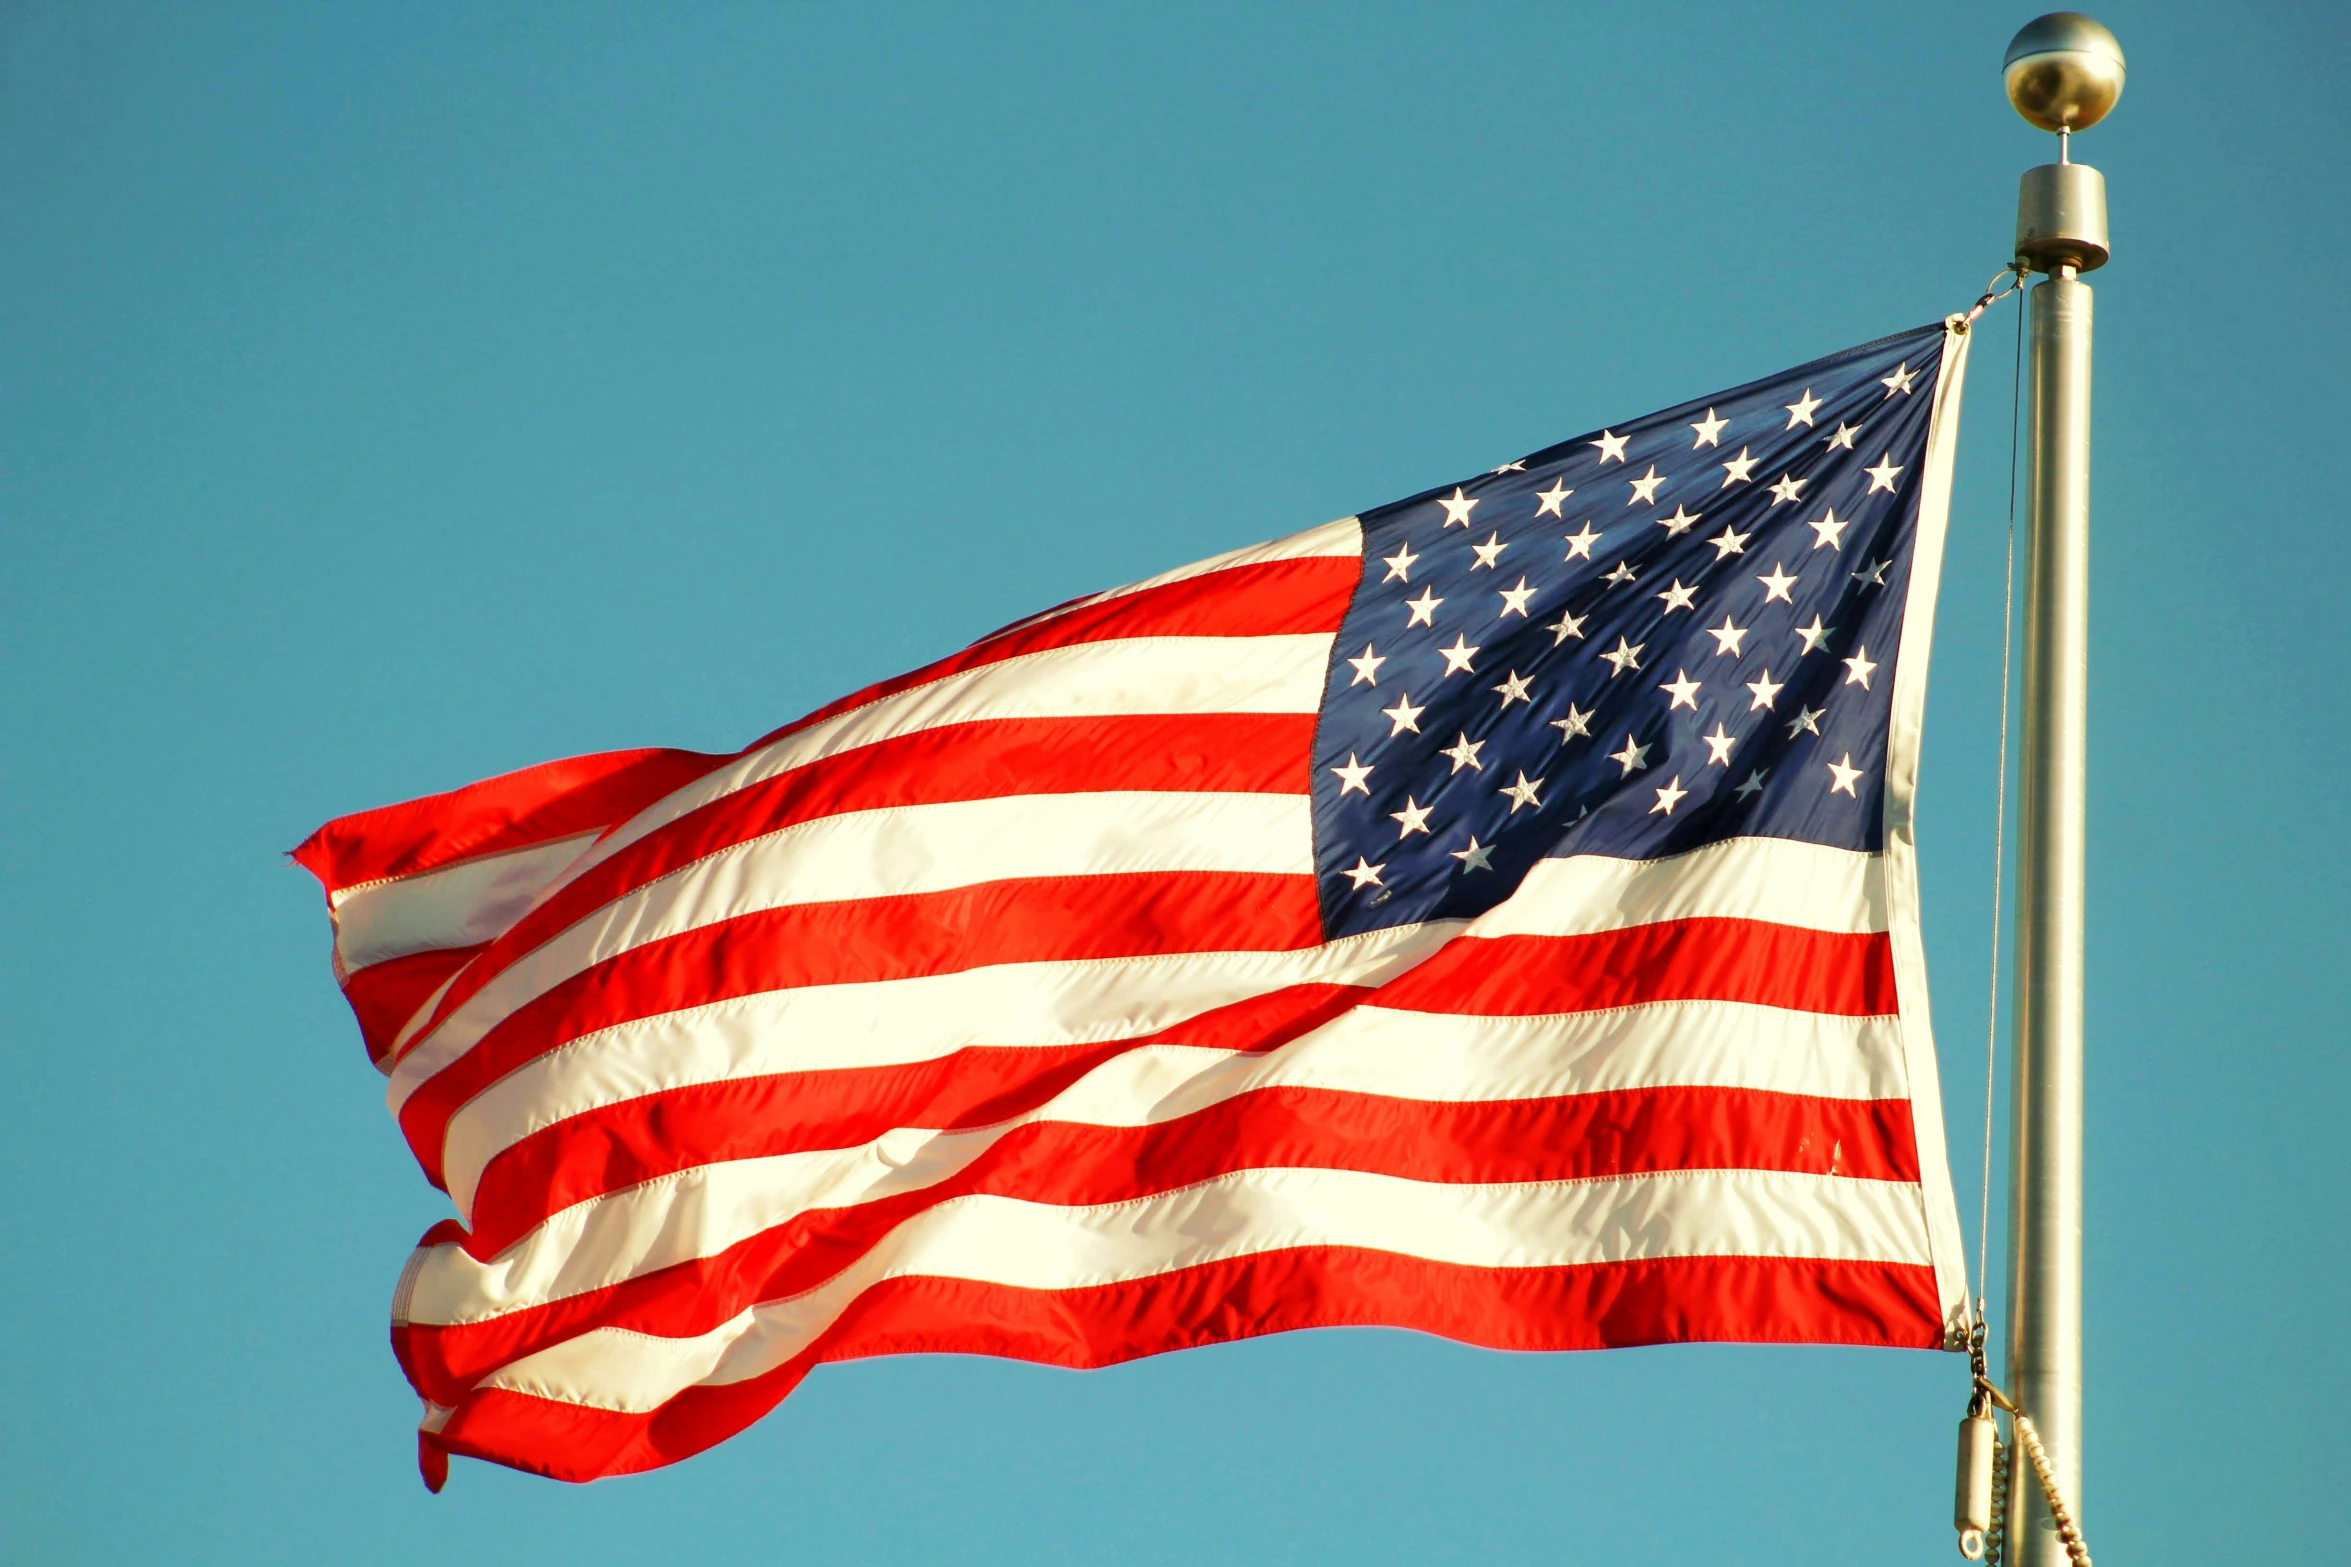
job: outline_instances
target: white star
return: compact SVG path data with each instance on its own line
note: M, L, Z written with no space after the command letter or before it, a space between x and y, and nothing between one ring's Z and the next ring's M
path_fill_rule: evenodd
M1840 448L1854 450L1854 438L1858 433L1859 427L1840 423L1837 430L1823 444L1830 449Z
M1589 721L1595 714L1578 708L1571 700L1568 716L1563 719L1550 721L1550 726L1562 728L1562 746L1574 737L1590 737Z
M1464 873L1492 869L1490 862L1491 846L1481 846L1473 833L1465 850L1451 852L1451 857L1464 862Z
M1521 677L1513 669L1503 683L1491 689L1502 695L1501 708L1505 711L1513 701L1531 702L1529 677Z
M1753 694L1749 710L1770 709L1774 704L1777 695L1784 687L1784 683L1776 683L1771 680L1769 670L1764 669L1758 680L1748 683L1746 688Z
M1665 814L1670 816L1675 806L1691 792L1679 788L1679 778L1676 774L1668 785L1658 788L1656 802L1647 814Z
M1822 401L1813 397L1809 386L1797 402L1784 406L1791 416L1785 428L1792 429L1800 423L1807 426L1812 426L1815 411L1822 405Z
M1359 855L1357 866L1340 872L1352 880L1355 891L1368 886L1382 886L1380 873L1384 868L1384 862L1379 865L1370 864L1366 858Z
M1367 643L1365 654L1345 661L1357 671L1349 686L1366 683L1376 685L1376 669L1387 661L1386 657L1375 655L1372 644Z
M1742 448L1740 456L1725 463L1726 477L1720 488L1728 488L1732 483L1751 482L1751 471L1760 461L1749 456L1748 449Z
M1868 690L1870 686L1869 676L1880 666L1866 658L1866 646L1857 647L1856 656L1843 660L1849 672L1845 684L1857 684Z
M1456 746L1442 750L1438 753L1451 759L1453 763L1452 772L1456 774L1466 766L1475 770L1482 770L1482 764L1477 757L1485 742L1471 742L1463 731L1459 736Z
M1474 672L1471 660L1481 649L1466 644L1466 636L1457 634L1456 644L1452 648L1438 649L1446 661L1447 667L1444 673L1447 678L1454 672Z
M1477 558L1471 569L1492 569L1503 551L1507 548L1507 544L1500 540L1497 531L1485 543L1472 545L1473 553Z
M1783 502L1795 502L1799 497L1802 489L1808 480L1795 478L1783 472L1782 478L1769 487L1774 498L1771 504L1776 505Z
M1795 628L1795 632L1804 642L1803 654L1808 654L1817 649L1823 639L1835 629L1825 626L1820 615L1816 613L1810 626Z
M1702 688L1700 682L1688 678L1685 671L1677 671L1676 681L1659 684L1658 689L1672 693L1669 710L1687 705L1695 712L1697 695Z
M1684 587L1676 577L1669 589L1654 596L1665 603L1663 614L1669 614L1677 609L1689 610L1694 609L1695 586Z
M1456 525L1468 527L1471 512L1480 500L1467 497L1462 487L1458 486L1451 497L1440 498L1440 504L1445 508L1446 518L1443 527L1447 529Z
M1631 771L1647 768L1646 754L1650 747L1638 744L1633 736L1628 732L1624 750L1609 754L1608 759L1620 763L1624 776L1629 776Z
M1433 587L1424 585L1423 593L1416 599L1403 601L1409 613L1408 627L1415 625L1430 625L1433 629L1433 611L1444 601L1433 594Z
M1799 713L1789 724L1789 739L1793 739L1800 733L1809 732L1817 736L1820 732L1817 721L1824 715L1825 710L1812 709L1808 706L1800 705Z
M1432 808L1419 806L1409 794L1403 811L1391 814L1391 819L1402 823L1399 835L1399 841L1415 832L1428 833L1427 819Z
M1727 525L1722 533L1707 541L1717 549L1718 561L1735 554L1742 554L1753 533L1742 534Z
M1628 437L1620 437L1604 429L1599 439L1589 443L1600 451L1600 463L1611 461L1624 462Z
M1522 806L1539 807L1540 803L1537 792L1545 780L1539 779L1529 780L1521 769L1515 783L1501 788L1497 792L1512 798L1511 814L1515 815Z
M1907 396L1911 391L1915 377L1907 371L1907 363L1903 361L1892 375L1882 379L1880 383L1888 387L1887 398L1899 393Z
M1571 637L1581 639L1583 634L1581 629L1586 617L1579 618L1563 610L1562 616L1560 621L1544 628L1555 631L1555 647Z
M1640 668L1638 656L1645 645L1631 645L1626 637L1621 635L1617 647L1601 654L1601 659L1613 664L1612 679L1630 669Z
M1840 762L1826 764L1832 775L1832 792L1843 792L1856 798L1855 784L1863 774L1863 769L1855 768L1850 765L1850 754L1848 751Z
M1587 519L1578 534L1566 536L1564 541L1569 547L1569 552L1565 559L1570 561L1580 558L1589 559L1592 546L1602 536L1592 530L1589 519Z
M1798 576L1787 574L1783 564L1775 563L1774 574L1761 576L1756 579L1766 587L1766 603L1776 600L1792 604L1791 589L1801 580Z
M1678 537L1700 520L1702 514L1687 512L1686 507L1678 505L1673 517L1657 519L1660 525L1666 528L1670 536Z
M1390 717L1392 724L1391 737L1407 731L1418 733L1417 718L1427 710L1425 706L1416 707L1409 702L1409 693L1400 693L1399 701L1394 707L1382 710L1383 716Z
M1525 619L1527 615L1526 605L1539 590L1528 586L1523 574L1516 587L1508 590L1500 590L1499 595L1504 605L1497 614L1498 619L1514 613Z
M1628 561L1620 560L1619 566L1599 579L1611 586L1630 584L1637 579L1637 574Z
M1367 780L1374 769L1371 764L1359 764L1354 753L1350 753L1347 764L1328 769L1342 779L1341 795L1357 791L1369 794Z
M1864 584L1864 590L1870 587L1882 588L1886 585L1885 574L1891 564L1890 559L1881 559L1852 574L1853 579Z
M1715 637L1718 644L1717 655L1740 656L1742 652L1741 642L1749 630L1735 625L1731 616L1726 612L1725 620L1720 627L1706 628L1707 633Z
M1740 784L1734 792L1736 798L1744 799L1761 791L1768 777L1768 770L1757 769L1750 772L1749 778Z
M1697 432L1693 449L1717 445L1719 434L1729 421L1716 417L1714 409L1710 407L1702 421L1694 422L1690 427Z
M1575 492L1565 486L1563 478L1556 478L1550 491L1537 492L1538 510L1535 515L1537 519L1546 515L1563 518L1562 506L1565 498Z
M1503 463L1490 471L1492 475L1499 475L1514 472L1523 472L1525 468L1525 459Z
M1389 570L1383 581L1402 580L1409 583L1409 569L1420 557L1411 552L1407 541L1401 543L1397 554L1383 559Z
M1718 721L1714 733L1699 737L1707 744L1710 753L1707 765L1727 765L1737 737L1729 733L1723 724Z
M1890 451L1881 458L1881 464L1863 471L1870 475L1871 482L1868 493L1874 493L1882 489L1889 492L1895 492L1895 480L1904 469L1900 466L1892 464Z
M1665 481L1652 464L1642 478L1629 481L1633 493L1626 504L1653 504L1656 489Z
M1814 546L1816 550L1823 547L1841 549L1841 535L1844 529L1851 525L1851 519L1840 520L1834 517L1833 507L1825 510L1823 517L1806 524L1816 531L1818 537Z

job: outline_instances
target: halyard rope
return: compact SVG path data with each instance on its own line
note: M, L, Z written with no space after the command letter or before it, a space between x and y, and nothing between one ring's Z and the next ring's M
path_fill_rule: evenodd
M2005 808L2011 704L2016 500L2020 424L2023 303L2018 301L2012 380L2011 439L2006 545L2004 561L2004 598L1994 846L1992 869L1983 1131L1978 1232L1977 1320L1982 1321L1984 1282L1988 1275L1989 1205L1994 1126L1995 1074L2004 878ZM2015 264L1994 278L1967 318L1971 321L1992 303L2021 289L2024 274ZM1997 287L2004 276L2015 278L2006 290Z
M2004 585L2001 689L1991 910L1982 1175L1978 1231L1978 1292L1968 1346L1973 1387L1969 1414L1989 1416L1995 1408L2009 1413L2016 1444L2032 1468L2067 1556L2075 1567L2093 1567L2087 1545L2060 1490L2053 1467L2033 1420L1989 1380L1984 1346L1986 1333L1983 1284L1988 1268L1990 1169L1993 1142L2001 930L2004 884L2005 794L2011 703L2017 472L2020 434L2023 307L2018 307L2012 377L2011 441ZM2009 1444L2000 1438L1995 1422L1990 1536L1962 1535L1962 1553L2001 1567L2010 1502ZM1972 325L1990 305L2022 288L2026 273L2019 263L2000 272L1961 322L1962 329Z

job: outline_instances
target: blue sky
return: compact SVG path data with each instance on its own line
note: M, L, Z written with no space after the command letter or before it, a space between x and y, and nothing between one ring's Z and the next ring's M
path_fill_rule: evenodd
M1085 1374L960 1358L832 1367L744 1437L669 1472L579 1490L463 1463L439 1499L415 1480L410 1397L383 1342L387 1296L410 1242L445 1209L404 1155L330 978L320 900L281 854L324 818L554 756L637 744L729 749L824 700L1065 596L1370 506L1524 450L1963 308L2006 255L2017 172L2050 154L1999 95L1999 53L2029 10L1992 7L144 7L16 3L0 10L0 1071L10 1117L0 1148L0 1558L30 1562L749 1561L1943 1561L1960 1361L1913 1353L1708 1347L1511 1357L1391 1332L1300 1334ZM2098 284L2087 1519L2101 1557L2333 1561L2351 1524L2346 1153L2346 481L2351 29L2314 4L2107 6L2133 66L2122 108L2078 148L2109 175L2117 259ZM1976 1189L2011 306L2001 306L1975 358L1930 712L1922 816L1929 947L1963 1217Z

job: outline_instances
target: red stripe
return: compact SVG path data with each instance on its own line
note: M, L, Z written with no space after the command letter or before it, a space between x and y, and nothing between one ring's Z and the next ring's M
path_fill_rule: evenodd
M1360 986L1300 985L1206 1012L1167 1030L1140 1038L1051 1047L965 1049L933 1060L868 1069L807 1072L694 1085L599 1108L545 1128L496 1154L475 1185L471 1253L486 1258L562 1207L663 1174L716 1161L863 1143L897 1126L952 1129L994 1124L1031 1111L1110 1058L1155 1042L1258 1051L1273 1049L1329 1020L1366 994Z
M892 980L1016 962L1089 960L1206 951L1282 951L1315 946L1321 938L1316 886L1312 875L1171 872L1010 880L928 894L790 906L741 916L631 948L566 979L502 1019L477 1045L419 1087L399 1111L403 1130L430 1179L441 1183L440 1143L449 1114L507 1072L566 1041L614 1024L740 996L799 986Z
M1325 1165L1438 1182L1545 1180L1697 1168L1793 1170L1915 1182L1918 1176L1907 1102L1835 1100L1741 1089L1684 1086L1505 1101L1417 1101L1322 1089L1271 1087L1234 1097L1157 1128L1113 1128L1046 1122L1012 1130L1000 1145L1024 1174L983 1188L1031 1200L1080 1205L1121 1200L1245 1168ZM992 1125L1042 1105L1106 1059L1136 1047L1125 1043L1042 1050L972 1051L914 1067L782 1075L693 1086L601 1108L544 1129L495 1156L479 1181L469 1253L492 1257L558 1209L663 1175L712 1163L866 1144L898 1126L946 1130ZM1052 1150L1040 1164L1025 1151L1031 1144Z
M508 773L456 790L338 818L319 829L291 855L317 877L330 893L364 882L412 874L483 854L504 851L608 827L727 761L727 757L675 750L643 749L570 758Z
M573 758L508 773L457 790L339 818L319 829L292 855L332 890L613 825L733 758L674 750L632 750ZM1236 567L1125 596L998 636L904 676L869 687L768 734L747 751L887 695L1030 652L1107 640L1156 636L1254 636L1334 632L1343 619L1361 570L1359 556L1267 562Z
M1666 921L1583 935L1459 938L1379 991L1378 1004L1399 1009L1463 1015L1546 1015L1669 1000L1733 1001L1843 1016L1889 1015L1897 1011L1889 938L1883 933L1837 933L1742 919L1698 918Z
M343 981L343 994L354 1013L371 1058L380 1061L388 1054L400 1029L448 978L485 949L479 945L421 951L375 963L349 973Z
M987 721L909 733L828 757L728 793L655 830L580 875L494 941L479 963L437 1004L435 1021L446 1016L511 964L595 910L719 851L797 823L842 812L1021 795L1122 790L1306 794L1314 714L1189 714Z
M1192 882L1191 877L1102 877L1004 883L1003 924L896 907L962 899L968 892L791 908L717 924L622 953L526 1003L412 1095L399 1116L412 1148L432 1179L441 1181L440 1145L450 1116L474 1095L530 1058L595 1029L729 996L801 985L968 969L995 963L1155 951L1286 950L1314 945L1320 932L1302 904L1313 886L1309 878L1251 878L1291 904L1280 912L1205 895L1171 906L1148 884L1131 908L1120 907L1128 883ZM1457 938L1368 998L1393 1009L1473 1015L1543 1015L1676 1000L1748 1002L1837 1015L1879 1015L1894 1011L1890 952L1885 935L1831 933L1745 920L1697 919L1568 937ZM884 967L895 943L920 934L924 943L908 952L916 967L897 971ZM868 953L874 964L834 967L844 955ZM1276 916L1243 934L1238 923Z
M1446 1184L1586 1179L1687 1169L1768 1169L1916 1182L1917 1163L1907 1101L1845 1101L1717 1088L1659 1088L1526 1101L1433 1103L1281 1087L1238 1097L1157 1127L1110 1128L1047 1122L1012 1128L962 1170L930 1186L844 1207L809 1210L707 1257L478 1323L415 1329L420 1375L430 1395L445 1403L495 1367L591 1328L610 1326L671 1338L707 1332L756 1302L794 1296L830 1279L917 1215L958 1197L982 1193L1074 1208L1129 1201L1249 1168L1338 1168ZM466 1250L483 1259L503 1248L476 1233Z
M1009 628L947 658L844 697L764 736L750 750L890 695L961 672L1038 651L1103 641L1147 637L1244 637L1335 632L1341 626L1362 572L1360 555L1263 562L1229 568L1075 609L1062 615Z
M1054 1292L919 1276L888 1280L864 1292L810 1351L750 1382L689 1389L648 1415L601 1411L499 1390L467 1393L440 1434L423 1439L428 1456L452 1452L574 1482L654 1468L691 1456L751 1424L784 1398L818 1362L903 1353L978 1353L1075 1368L1096 1367L1178 1349L1312 1327L1388 1325L1503 1350L1568 1350L1696 1341L1838 1343L1928 1349L1943 1337L1933 1270L1923 1266L1750 1258L1690 1258L1562 1268L1510 1269L1466 1267L1360 1249L1312 1248L1233 1259L1132 1282Z

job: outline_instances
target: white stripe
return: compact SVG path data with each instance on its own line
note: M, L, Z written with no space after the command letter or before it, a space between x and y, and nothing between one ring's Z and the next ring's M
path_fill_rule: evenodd
M1528 1099L1661 1086L1716 1086L1852 1100L1902 1098L1906 1088L1897 1026L1892 1019L1831 1016L1735 1002L1676 1001L1557 1016L1484 1017L1357 1007L1265 1056L1241 1056L1232 1068L1225 1052L1146 1046L1102 1065L1029 1118L1134 1126L1173 1118L1257 1087L1305 1087L1425 1101ZM1133 1016L1138 991L1158 995L1152 973L1088 976L1087 965L1037 965L1027 994L981 984L943 985L930 981L768 993L677 1017L626 1025L535 1060L488 1090L452 1118L443 1152L449 1193L470 1222L481 1172L503 1148L574 1115L696 1084L790 1072L918 1062L972 1046L1073 1043L1159 1034L1180 1020L1163 1011ZM1170 1083L1146 1058L1188 1062L1198 1082ZM1214 980L1229 975L1197 959L1172 977ZM1414 961L1411 949L1391 948L1379 966L1398 970Z
M1183 955L1074 964L1020 964L910 980L770 992L614 1026L525 1064L452 1121L444 1147L445 1175L461 1212L469 1214L477 1171L499 1150L535 1129L601 1104L687 1084L770 1073L875 1066L936 1058L973 1044L1054 1045L1154 1034L1200 1011L1297 983L1379 984L1434 951L1458 926L1438 925L1335 944L1325 953ZM1776 839L1743 838L1654 863L1591 856L1539 863L1516 895L1467 927L1474 936L1580 934L1669 918L1742 917L1828 930L1882 929L1875 856ZM613 936L624 916L616 911L585 921L493 981L394 1072L399 1100L509 1011L572 971L650 935ZM662 935L750 908L749 871L722 876L732 897L704 903L699 870L611 906L618 912L645 898L679 899L643 929Z
M1160 872L1212 872L1309 876L1313 873L1311 803L1308 795L1105 791L1087 794L1014 796L844 813L803 822L728 847L594 911L497 974L394 1067L392 1090L395 1109L421 1083L476 1043L495 1023L565 979L617 954L695 929L775 908L940 892L998 881Z
M959 723L1022 718L1071 718L1149 713L1311 713L1319 708L1331 639L1328 635L1245 638L1156 638L1083 644L1009 659L888 697L777 741L663 798L578 856L542 897L662 825L759 780L897 735Z
M1882 874L1876 856L1771 838L1740 838L1663 861L1639 861L1590 856L1539 862L1513 897L1473 922L1469 933L1481 936L1583 934L1665 919L1702 917L1747 918L1832 931L1883 930ZM425 1047L411 1052L393 1071L392 1100L395 1111L415 1086L472 1046L498 1019L579 968L620 948L601 944L615 917L600 913L515 965L459 1008ZM1345 977L1345 969L1318 964L1293 979L1269 979L1266 988L1314 977L1341 983L1372 983L1372 977ZM1055 1035L1007 1029L994 1043L1055 1043ZM635 896L662 895L675 883L691 887L701 876L700 867ZM1104 1038L1154 1029L1119 1029L1113 1012L1110 1030L1076 1037ZM875 1063L855 1058L794 1069ZM1046 1009L1058 1008L1050 991L1039 1002ZM1394 969L1381 969L1377 980L1393 977Z
M336 954L346 972L416 952L468 946L488 941L505 930L596 836L592 831L504 852L479 856L409 876L363 884L329 895L336 933Z
M1916 787L1936 600L1943 557L1964 378L1971 337L1948 317L1923 465L1921 495L1901 638L1896 651L1884 793L1885 880L1890 911L1890 946L1910 1063L1912 1118L1923 1179L1921 1201L1932 1243L1948 1344L1957 1347L1957 1331L1972 1318L1963 1244L1948 1168L1921 927L1915 828Z
M583 858L574 875L666 823L752 783L885 739L951 724L1011 719L1194 713L1314 713L1320 708L1333 633L1251 637L1150 637L1106 640L1024 654L941 677L792 733L694 781L641 812Z
M1585 934L1674 919L1739 918L1840 933L1875 933L1887 929L1882 870L1878 856L1829 846L1777 838L1749 837L1722 841L1669 858L1642 860L1587 856L1537 861L1512 897L1472 922L1469 933L1478 936Z
M1056 611L1049 611L1005 629L1009 631L1033 625L1082 608L1237 567L1301 558L1361 557L1363 532L1358 518L1347 517L1261 544L1242 547L1083 599Z
M1052 1291L1097 1286L1268 1251L1305 1247L1366 1248L1467 1267L1532 1268L1699 1256L1755 1256L1917 1264L1927 1259L1914 1186L1785 1172L1707 1171L1602 1180L1444 1186L1341 1170L1250 1170L1143 1200L1077 1209L993 1196L963 1196L917 1216L826 1284L800 1297L750 1308L709 1334L677 1340L603 1327L509 1364L481 1384L566 1402L629 1412L651 1411L691 1385L739 1382L780 1366L805 1350L859 1293L885 1278L920 1275Z
M1553 1019L1445 1019L1364 1009L1269 1056L1175 1045L1142 1046L1106 1061L1047 1103L1002 1123L950 1132L903 1126L861 1145L717 1162L638 1184L567 1207L484 1264L457 1251L422 1283L418 1321L471 1320L536 1305L720 1252L814 1209L838 1209L926 1188L962 1172L1014 1127L1041 1122L1123 1127L1163 1124L1261 1088L1311 1088L1430 1103L1517 1101L1656 1086L1721 1086L1868 1099L1900 1076L1900 1038L1892 1019L1831 1019L1730 1003L1670 1003ZM1832 1168L1836 1153L1823 1148L1820 1163Z
M1138 581L1082 597L1011 623L971 645L977 647L1089 607L1181 581L1191 580L1234 568L1294 559L1362 556L1362 532L1359 519L1351 516L1264 543L1239 548Z
M962 1172L1013 1128L1037 1122L1126 1128L1163 1124L1262 1088L1309 1088L1429 1103L1503 1102L1661 1086L1712 1086L1876 1099L1900 1078L1900 1037L1894 1020L1826 1018L1730 1003L1682 1002L1551 1019L1441 1019L1364 1008L1269 1056L1167 1044L1139 1047L1106 1061L1044 1105L995 1125L950 1132L904 1126L852 1147L732 1160L701 1166L573 1204L484 1264L454 1250L421 1279L416 1321L470 1321L536 1305L721 1252L813 1209L839 1209L927 1188ZM1834 1167L1835 1149L1821 1149L1822 1168Z
M767 991L617 1025L574 1040L519 1067L453 1115L443 1144L444 1175L459 1212L470 1220L475 1181L496 1152L545 1126L597 1107L696 1084L785 1073L883 1067L929 1061L972 1047L1069 1045L1145 1037L1173 1030L1201 1014L1299 984L1377 985L1406 971L1460 929L1456 921L1376 931L1298 950L1164 954L1115 959L1009 964L908 979Z

